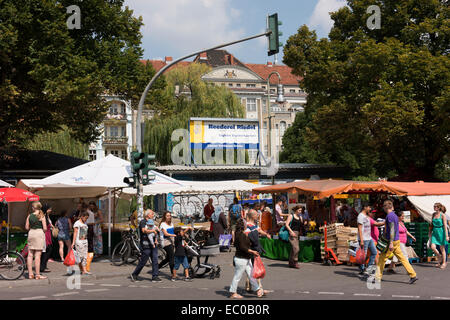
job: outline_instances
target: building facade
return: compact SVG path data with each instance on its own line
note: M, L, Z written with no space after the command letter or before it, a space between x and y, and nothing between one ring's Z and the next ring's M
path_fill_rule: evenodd
M110 96L106 95L102 97L110 104L109 109L100 127L102 133L98 140L90 145L89 150L89 160L91 161L103 158L110 154L112 154L123 159L129 159L133 141L133 115L131 105L131 101L127 101L115 96Z
M307 95L299 87L299 82L301 78L293 75L290 67L282 65L274 65L269 62L265 64L246 64L240 61L225 50L212 50L200 54L195 58L194 62L207 64L213 69L203 76L203 80L229 89L238 96L246 111L245 118L252 119L257 119L260 125L260 140L261 150L266 158L270 154L269 150L271 146L272 154L276 151L281 153L282 147L282 138L286 129L290 127L294 121L296 113L304 110ZM284 89L285 102L281 104L276 103L278 79L276 74L271 75L272 72L277 72L280 76ZM157 71L172 61L172 57L166 57L164 61L160 60L149 60ZM257 160L257 151L249 151L250 164ZM269 145L269 128L271 128L271 142ZM267 82L270 74L269 87ZM270 97L270 103L268 103L268 97Z

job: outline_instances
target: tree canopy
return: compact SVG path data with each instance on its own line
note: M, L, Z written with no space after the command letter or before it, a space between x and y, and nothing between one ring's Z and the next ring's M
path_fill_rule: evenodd
M166 79L167 83L166 92L164 96L170 100L166 108L160 109L157 115L150 120L146 121L146 127L143 148L145 152L156 154L156 159L163 165L171 163L171 150L176 143L171 142L171 136L173 131L177 129L188 129L189 121L189 117L215 117L238 118L244 117L245 111L238 98L229 89L206 82L201 77L209 71L210 67L206 65L197 63L192 63L187 66L182 66L174 68L167 72Z
M329 39L318 39L315 32L304 26L300 27L297 33L289 38L284 49L284 63L293 68L293 73L303 77L300 86L309 94L304 114L298 115L292 127L287 130L283 140L284 148L281 159L285 161L303 161L324 162L348 165L353 176L364 175L392 176L405 174L409 171L415 171L417 176L410 178L433 179L436 170L448 156L450 149L450 61L448 56L450 32L449 18L450 10L446 0L351 0L346 6L331 14L334 25L329 34ZM371 14L366 12L367 7L376 4L381 10L381 29L370 30L365 23Z
M69 127L74 137L85 144L94 140L99 136L98 126L103 120L107 107L101 96L106 93L121 95L129 99L135 99L154 73L152 66L143 66L139 60L142 55L140 29L143 19L133 17L133 12L127 7L123 8L124 0L93 0L89 1L75 0L0 0L0 104L1 108L0 127L0 145L20 143L42 132L57 132L65 126ZM66 8L72 5L79 6L81 13L81 29L69 29L66 23L71 14L66 13Z

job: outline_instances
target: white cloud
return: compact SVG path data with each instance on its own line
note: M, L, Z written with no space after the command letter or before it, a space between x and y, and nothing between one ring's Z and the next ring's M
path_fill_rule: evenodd
M142 16L145 25L141 28L145 45L151 52L146 51L145 56L152 54L174 56L174 57L204 48L210 47L225 42L233 41L245 35L240 19L241 13L238 9L231 7L230 0L126 0L124 4L134 11L134 17ZM167 52L162 52L159 48L163 48Z
M312 15L310 19L309 24L312 28L314 28L323 33L328 35L329 32L333 25L333 22L330 17L329 13L336 11L340 8L346 5L346 0L319 0L315 7Z

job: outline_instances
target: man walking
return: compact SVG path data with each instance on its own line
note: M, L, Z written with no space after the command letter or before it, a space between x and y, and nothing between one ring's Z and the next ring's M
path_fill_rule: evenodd
M374 241L371 236L371 225L370 220L368 215L371 210L369 203L364 203L362 211L359 214L357 218L358 228L358 241L359 239L361 249L364 250L364 257L366 257L368 248L371 253L368 266L369 271L374 264L377 253ZM365 262L364 264L359 265L360 275L368 274L365 268Z
M152 282L161 282L161 280L158 276L159 272L158 265L158 248L156 244L152 245L149 239L149 234L153 233L157 236L159 234L159 230L156 226L152 229L149 229L146 227L147 221L154 218L154 212L149 209L144 213L144 218L139 224L141 255L139 262L136 268L131 275L131 281L139 281L139 274L142 270L150 257L152 262Z
M415 283L418 279L414 270L407 259L404 256L402 252L400 247L399 232L399 221L397 216L394 211L393 201L389 200L385 200L383 205L383 209L387 214L385 225L385 236L388 241L389 246L389 250L385 252L380 254L379 261L377 266L376 279L377 281L381 281L382 276L385 264L388 259L388 256L393 252L394 256L395 255L405 268L410 278L409 284Z

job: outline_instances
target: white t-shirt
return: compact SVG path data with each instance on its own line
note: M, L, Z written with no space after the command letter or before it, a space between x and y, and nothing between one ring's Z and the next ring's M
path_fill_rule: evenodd
M167 230L165 231L170 234L175 234L174 231L174 226L172 222L170 225L164 222L160 224L160 235L161 239L165 240L169 240L168 241L164 241L164 246L170 245L173 241L172 242L173 237L165 237L163 230Z
M362 233L363 239L364 241L371 240L371 227L370 220L366 215L361 212L358 216L357 219L357 223L362 225ZM358 240L359 238L359 231L358 233Z
M95 217L94 213L90 210L87 210L88 214L89 212L89 217L86 221L86 224L94 224L95 222Z
M86 244L88 240L87 241L88 226L80 220L77 220L74 225L73 228L78 228L78 230L77 237L75 241L81 244Z

